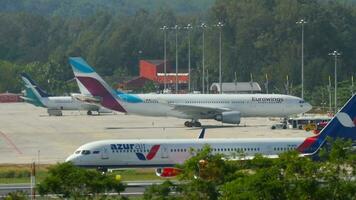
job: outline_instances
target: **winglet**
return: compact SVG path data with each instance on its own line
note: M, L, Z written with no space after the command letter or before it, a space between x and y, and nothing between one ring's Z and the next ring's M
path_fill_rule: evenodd
M198 138L199 139L203 139L205 135L205 128L202 128L202 130Z

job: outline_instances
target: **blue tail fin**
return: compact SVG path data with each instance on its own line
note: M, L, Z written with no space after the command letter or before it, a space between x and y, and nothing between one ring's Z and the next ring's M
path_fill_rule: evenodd
M21 73L21 77L25 84L25 85L29 86L30 85L34 87L34 88L38 93L41 97L48 97L52 95L50 95L44 90L40 87L38 85L27 73Z
M201 139L203 139L205 136L205 128L202 128L202 130L198 138Z
M354 144L356 141L356 95L353 95L343 107L331 120L321 132L318 136L310 137L305 140L297 149L302 153L316 153L320 148L326 144L326 139L328 137L334 140L338 138L348 140L352 140Z

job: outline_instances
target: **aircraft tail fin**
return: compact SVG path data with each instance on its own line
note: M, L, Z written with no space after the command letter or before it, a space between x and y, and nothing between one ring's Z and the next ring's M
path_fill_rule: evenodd
M22 79L25 84L25 86L32 86L33 89L37 91L38 94L42 97L48 97L52 95L50 95L35 82L27 73L22 73L20 74Z
M337 114L333 117L320 133L319 135L312 137L307 138L297 149L300 152L306 154L313 154L317 153L320 148L327 144L327 137L331 138L334 140L338 138L347 140L351 140L354 144L356 141L356 95L353 95Z
M101 100L101 105L109 109L121 112L127 112L124 108L120 103L120 101L117 96L115 90L112 89L94 70L83 58L79 57L70 57L69 62L71 66L74 73L75 77L86 89L93 97L99 97ZM80 89L80 87L82 86L78 85Z
M201 132L198 138L199 139L203 139L205 136L205 128L202 128Z
M23 100L27 102L36 106L46 107L44 102L43 99L50 96L46 91L39 87L35 81L31 79L29 75L25 73L21 73L21 79L22 79L24 83L25 89L24 97L22 97Z

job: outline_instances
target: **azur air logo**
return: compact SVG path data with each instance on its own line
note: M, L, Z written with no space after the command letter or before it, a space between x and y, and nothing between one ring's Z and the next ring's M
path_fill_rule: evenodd
M136 153L136 157L137 156L139 160L150 160L154 158L158 151L160 147L160 145L156 145L152 146L150 150L146 156L142 153Z
M156 155L160 147L160 145L153 145L149 150L147 149L145 144L111 144L111 150L114 152L134 152L140 161L141 160L152 160ZM148 152L146 156L144 153L144 152Z

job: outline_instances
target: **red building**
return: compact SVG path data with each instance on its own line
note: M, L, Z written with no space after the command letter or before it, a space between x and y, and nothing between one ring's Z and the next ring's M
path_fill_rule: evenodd
M4 103L17 102L22 102L23 100L19 97L22 95L18 94L9 93L5 92L7 93L1 93L0 96L0 103Z
M123 84L124 88L130 89L139 88L146 84L147 81L152 81L159 86L160 89L163 89L164 85L164 82L166 82L168 88L175 90L176 77L175 68L174 70L168 61L166 64L166 77L164 71L164 60L140 60L139 65L139 76ZM189 75L188 73L184 73L178 72L178 82L180 90L186 90L188 83Z

